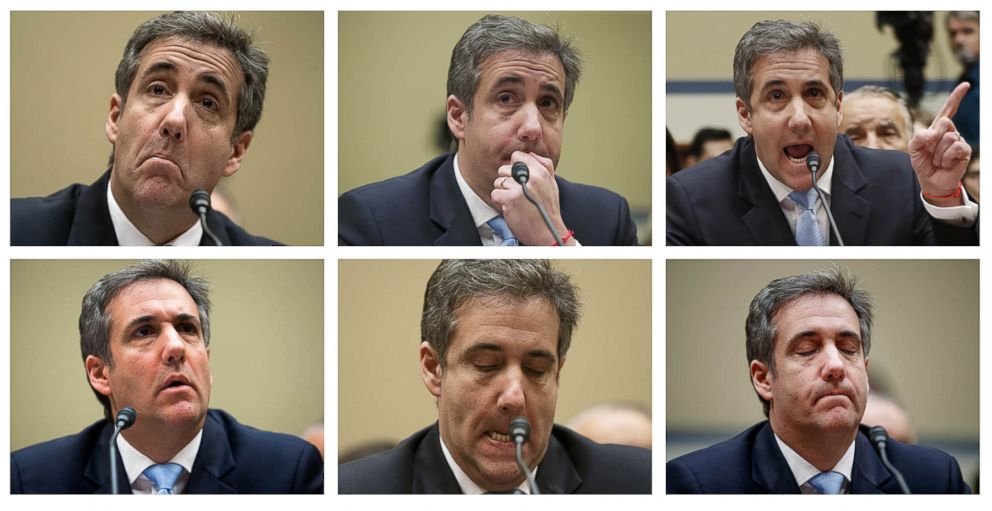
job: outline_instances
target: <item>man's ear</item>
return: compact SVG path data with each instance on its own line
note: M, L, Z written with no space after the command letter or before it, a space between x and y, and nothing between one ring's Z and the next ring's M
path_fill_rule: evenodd
M843 90L838 95L836 104L836 108L838 113L838 119L837 124L838 128L839 128L843 120L842 108Z
M735 105L739 123L743 130L750 135L752 134L753 126L752 127L751 113L748 108L748 107L740 97L736 97Z
M100 394L109 398L111 394L109 371L109 366L99 357L92 355L88 355L84 363L87 376L91 386Z
M112 144L116 144L118 129L118 123L122 112L121 97L116 93L111 96L108 117L105 126L105 130L108 141Z
M430 393L436 397L440 397L441 391L441 364L437 354L427 341L421 343L419 352L422 378L426 387Z
M446 102L446 112L447 124L455 139L460 142L465 139L465 128L468 118L468 114L464 104L460 99L453 95L449 95Z
M228 160L227 165L224 170L223 175L229 177L239 170L240 165L253 137L253 132L249 130L243 132L237 136L233 145L232 153Z
M773 379L770 369L763 363L757 360L752 360L750 366L751 377L753 386L760 397L767 401L771 402L773 397L772 387Z
M561 358L558 365L556 376L556 380L557 382L560 377L560 373L564 365L566 360L565 358Z

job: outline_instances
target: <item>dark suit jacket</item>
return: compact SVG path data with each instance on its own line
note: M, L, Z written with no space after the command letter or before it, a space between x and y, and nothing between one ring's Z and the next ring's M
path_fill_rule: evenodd
M731 151L667 178L667 245L795 245L795 239L778 202L758 166L754 144L750 137L741 137ZM977 245L977 225L972 229L958 228L931 218L922 205L919 185L906 153L865 149L853 144L846 135L838 135L835 151L830 208L845 245ZM837 244L831 232L831 244Z
M435 158L411 173L360 187L341 195L338 202L339 228L339 245L481 245L481 240L470 211L457 183L450 153ZM633 245L637 243L635 225L630 215L628 204L623 197L602 188L572 183L556 176L559 192L559 203L564 224L575 233L575 238L584 245Z
M625 446L597 444L566 428L554 425L547 451L538 468L536 483L543 494L651 494L651 452L645 449ZM391 450L339 465L339 494L461 494L461 489L441 450L437 423L416 433Z
M667 493L747 494L758 493L799 493L800 489L775 439L769 423L765 420L729 440L669 461L666 465L667 479ZM911 492L925 494L971 493L969 487L964 483L957 461L949 455L933 448L904 444L890 439L887 450L890 461L904 476ZM861 426L855 441L855 457L851 475L850 494L902 493L896 481L883 466L867 435L868 427Z
M323 463L316 448L303 440L289 435L261 431L241 424L222 410L209 410L200 444L185 492L195 494L250 493L254 494L323 493ZM111 489L108 449L112 426L108 420L101 420L77 434L42 443L11 453L11 493L73 494L110 493ZM117 458L119 487L124 493L131 490L119 452Z
M11 199L11 220L10 229L12 246L33 246L96 245L115 246L119 244L111 220L106 197L110 174L109 169L102 177L90 186L75 184L46 197ZM207 224L224 246L265 245L280 245L271 239L251 235L220 212L212 211L207 215ZM212 245L213 241L204 233L200 245Z

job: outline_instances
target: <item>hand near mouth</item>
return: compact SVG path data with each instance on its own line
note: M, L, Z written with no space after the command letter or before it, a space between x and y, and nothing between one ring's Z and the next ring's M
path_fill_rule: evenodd
M971 156L971 148L961 137L950 118L955 114L964 96L971 86L966 81L956 87L937 114L929 128L916 132L910 141L909 148L912 165L917 176L925 199L932 204L943 207L963 205L964 201L960 193L961 183Z
M510 229L519 241L526 245L539 246L550 246L556 241L549 232L537 208L526 199L520 184L513 180L511 173L512 163L523 162L529 167L530 175L527 184L529 193L543 205L560 236L566 234L567 230L561 218L558 187L554 178L555 170L551 159L536 154L517 151L511 155L511 164L499 167L491 197L493 202L503 215Z

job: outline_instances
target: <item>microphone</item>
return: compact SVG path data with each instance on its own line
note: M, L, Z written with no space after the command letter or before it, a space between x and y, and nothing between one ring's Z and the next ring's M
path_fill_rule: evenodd
M212 210L211 204L210 193L202 189L195 189L189 198L189 203L192 210L200 219L201 224L204 231L217 246L223 246L221 242L208 226L206 218L207 213Z
M522 473L525 475L531 495L539 495L540 493L532 474L523 461L523 444L527 442L530 436L531 431L531 427L526 417L519 416L510 421L509 428L509 433L515 444L516 450L516 461Z
M112 494L119 494L116 457L117 457L117 451L116 440L121 431L128 428L133 425L136 420L137 414L133 407L128 406L121 409L116 415L114 431L110 439L109 449L110 471Z
M901 472L892 465L887 456L887 450L888 434L884 427L880 426L875 426L870 428L868 433L870 441L877 451L882 462L885 467L895 478L903 494L911 494L907 484Z
M812 186L816 191L821 203L826 211L830 226L839 246L845 246L836 225L830 208L827 204L823 193L816 183L816 175L819 170L822 163L821 156L815 150L811 150L807 155L806 160L806 164L811 173Z
M561 239L553 225L549 216L543 206L531 196L526 185L529 178L529 170L526 164L518 161L513 164L511 168L511 172L512 178L522 186L523 192L528 201L536 206L545 224L558 245L564 245L564 240Z

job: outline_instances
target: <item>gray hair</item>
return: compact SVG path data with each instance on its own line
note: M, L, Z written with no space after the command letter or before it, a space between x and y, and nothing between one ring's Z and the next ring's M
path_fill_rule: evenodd
M561 63L565 73L564 108L566 113L572 101L577 83L581 74L582 62L578 51L571 40L561 34L560 29L532 23L521 18L495 15L488 15L469 26L453 49L447 80L447 94L456 96L464 103L467 113L472 115L473 101L480 77L479 66L489 57L500 52L514 50L536 53L546 53L554 55Z
M969 21L973 20L979 23L980 17L979 11L949 11L947 14L947 19L954 18L963 21Z
M110 347L110 332L112 319L107 310L111 303L124 289L137 282L163 279L175 281L185 289L197 305L204 343L209 347L210 337L209 313L211 305L208 297L209 285L203 278L191 276L188 264L176 261L147 260L134 264L104 276L89 289L83 298L79 322L81 356L84 361L91 355L102 359L109 367L114 367ZM109 398L93 390L98 400L103 404L106 418L111 418Z
M849 273L838 268L832 268L773 280L755 296L751 303L745 326L746 334L746 351L748 363L757 360L769 367L772 375L775 375L774 344L778 326L774 318L780 310L799 299L807 296L836 295L845 299L851 306L859 320L863 354L867 357L870 350L870 334L873 318L873 300L867 292L859 288L856 278ZM770 403L759 396L765 416L769 414Z
M243 132L253 130L261 117L266 89L269 60L265 52L253 43L253 35L239 27L235 22L235 18L226 19L216 14L204 12L175 12L151 19L141 24L135 31L127 43L115 74L116 93L121 97L121 109L126 102L129 89L135 77L141 62L141 53L146 46L158 39L176 36L202 44L213 45L230 51L244 73L244 80L238 93L236 123L232 135L232 141Z
M457 310L469 300L491 298L513 301L534 298L546 300L556 311L558 320L557 353L559 360L564 359L569 348L573 331L579 319L581 306L576 287L567 274L556 269L546 260L485 259L481 260L446 260L441 263L429 279L425 293L421 325L421 340L427 342L438 356L442 368L446 367L446 356L450 339L458 322Z
M888 87L873 85L864 85L845 95L845 100L847 101L860 96L874 96L886 98L896 103L905 120L904 122L905 134L907 141L912 137L914 131L913 126L914 118L904 98L896 91Z
M843 57L838 39L831 33L824 31L815 23L805 22L797 24L782 19L771 21L767 20L756 23L742 36L736 48L733 63L735 93L745 104L749 112L751 109L750 101L753 85L752 70L756 61L762 57L778 52L793 52L805 49L814 49L824 56L829 64L829 77L836 96L843 92Z

